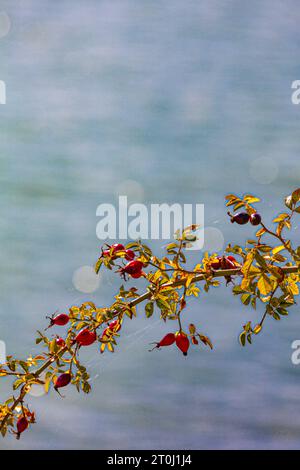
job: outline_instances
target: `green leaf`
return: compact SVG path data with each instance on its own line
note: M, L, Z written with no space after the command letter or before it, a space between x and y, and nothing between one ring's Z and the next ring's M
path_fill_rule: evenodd
M240 334L239 339L239 340L242 346L245 346L246 340L246 332L244 331Z
M232 291L234 295L238 295L244 293L244 290L238 285L237 285L233 287Z
M288 311L284 308L281 307L277 308L277 312L281 315L286 316L288 315Z
M95 265L95 268L94 268L97 275L99 273L101 266L103 262L103 259L101 258L99 258Z
M16 390L17 389L24 383L22 379L18 379L14 382L13 386L13 390Z
M158 307L162 310L166 311L170 311L170 305L164 300L160 298L158 299L156 299L156 303Z
M149 318L153 315L154 307L154 303L152 302L148 302L145 307L145 309L146 317Z
M245 293L241 296L241 300L244 305L248 305L250 302L251 298L251 294L249 293Z

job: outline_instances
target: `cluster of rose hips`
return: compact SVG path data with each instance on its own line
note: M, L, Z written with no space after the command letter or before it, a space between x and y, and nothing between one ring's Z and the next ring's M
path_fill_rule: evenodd
M103 331L101 336L101 340L104 341L105 341L110 338L117 332L121 329L121 323L118 321L120 320L112 320L108 325Z
M144 265L142 261L135 259L135 253L129 249L125 249L124 245L120 244L115 244L102 251L102 256L114 260L120 257L124 257L128 263L117 271L125 278L126 273L133 278L139 278L144 275L143 269ZM190 345L190 341L187 335L181 330L174 333L168 333L158 342L152 350L172 345L175 343L179 350L186 356ZM96 331L85 327L74 337L72 345L77 344L77 347L88 346L94 343L97 339ZM235 269L241 266L233 256L220 256L211 262L210 267L216 270L221 269ZM239 213L231 216L231 222L235 222L242 225L250 221L252 225L258 225L261 221L260 215L256 213L250 216L246 213ZM103 342L108 341L121 327L119 320L114 320L109 323L107 327L103 330L101 338ZM59 394L59 389L65 387L70 384L72 377L71 372L66 372L59 375L55 381L54 388ZM64 326L69 322L70 318L67 314L61 313L50 317L49 328L53 326ZM17 420L17 439L28 428L29 422L24 415ZM198 344L198 340L194 334L195 330L194 325L190 325L191 338L192 344ZM56 343L60 348L66 345L64 338L57 336Z
M233 256L229 255L230 256L218 256L214 261L213 259L210 263L210 267L214 270L220 270L218 269L228 270L241 268L241 266L238 262ZM231 277L232 276L229 275L225 276L226 284L227 285L231 282L233 282Z
M187 356L187 352L189 348L190 344L188 337L183 331L178 331L174 334L175 333L169 333L162 338L159 342L155 343L154 347L151 351L154 349L159 349L160 347L164 347L173 345L175 342L177 347L181 350L184 356Z
M119 256L124 253L124 256L127 261L131 261L135 258L135 254L132 250L128 249L125 248L123 244L118 243L116 244L111 245L113 246L106 245L109 247L105 250L102 250L102 256L105 257L111 257L111 259L115 259Z
M229 211L228 214L231 218L231 222L239 224L239 225L243 225L249 222L254 226L258 226L261 222L261 218L260 214L256 213L254 213L250 215L246 212L240 212L236 214L232 215L231 214Z
M86 327L80 330L74 339L72 345L76 344L78 348L85 346L89 346L94 343L97 339L97 335L95 331ZM121 328L121 323L117 320L112 320L108 325L103 331L100 339L104 341L111 337L115 333ZM66 372L58 376L54 384L54 388L58 393L58 389L65 387L71 382L72 376L70 372ZM50 323L49 328L55 325L60 326L65 326L69 322L70 318L67 314L61 313L50 317ZM56 344L60 347L65 347L65 340L58 336L56 339ZM25 425L25 421L20 421L20 429ZM22 432L27 428L25 427L21 432Z
M135 279L144 276L143 268L144 264L139 260L135 260L135 253L131 250L125 248L123 244L118 243L111 246L107 245L109 247L105 250L102 250L102 257L110 257L111 260L114 260L120 257L124 257L128 262L125 266L119 268L118 272L119 272L121 276L125 279L126 274L130 276Z
M238 262L233 256L229 255L230 256L219 256L214 260L210 263L210 267L214 269L215 270L222 269L226 270L231 269L236 269L242 266L238 263Z

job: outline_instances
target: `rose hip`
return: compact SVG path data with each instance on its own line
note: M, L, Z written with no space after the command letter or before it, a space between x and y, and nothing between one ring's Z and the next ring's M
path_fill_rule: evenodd
M236 214L231 217L231 222L233 223L235 222L240 225L244 225L244 224L248 223L248 222L250 218L249 214L245 212L241 212Z
M129 249L125 251L125 258L127 261L131 261L134 260L135 256L135 253L131 250Z
M239 267L239 264L236 259L232 256L220 256L210 264L211 268L216 269L214 270L221 269L235 269Z
M260 214L256 213L252 214L251 213L250 219L250 223L254 226L256 226L260 224L261 222L261 218Z
M114 320L112 321L108 324L108 326L109 330L114 331L119 331L121 327L121 325L118 320Z
M138 260L133 260L135 261L131 261L117 271L125 278L125 274L127 274L134 278L138 278L144 275L142 270L143 266L144 266L142 262Z
M58 389L66 386L71 382L71 378L72 378L70 373L64 373L60 375L56 380L54 387L55 390L58 391Z
M79 332L75 338L75 341L81 346L88 346L92 344L96 341L97 337L96 332L94 331L89 330L88 328L84 328Z
M69 321L69 316L66 314L62 313L55 316L49 317L46 317L50 319L50 323L48 327L45 329L47 329L55 325L59 326L63 326L67 324Z
M65 342L63 338L59 337L56 339L56 344L61 347L65 346Z
M187 352L189 348L190 344L189 340L186 334L182 332L178 332L176 335L176 343L177 347L181 350L184 356L187 356Z
M124 245L122 244L116 243L118 244L113 244L111 248L113 253L115 253L119 251L124 251L125 249Z
M102 256L106 257L111 256L112 259L116 259L118 251L125 251L125 248L123 244L121 244L117 243L119 244L114 244L107 249L103 251L102 252Z
M17 422L17 429L16 438L19 439L20 439L21 432L22 433L28 428L29 424L27 418L24 416L23 416L19 418Z
M154 347L151 351L154 349L157 349L161 347L169 346L173 344L174 344L175 340L175 334L173 333L168 333L159 341L161 342L156 342Z

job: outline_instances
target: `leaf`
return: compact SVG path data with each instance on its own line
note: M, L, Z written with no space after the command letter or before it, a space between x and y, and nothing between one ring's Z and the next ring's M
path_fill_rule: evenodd
M103 262L103 259L101 258L99 258L95 265L95 273L98 274L100 270L101 266Z
M238 198L233 194L229 194L225 196L225 200L236 199Z
M254 327L253 332L253 333L257 335L262 330L262 326L259 324L258 324Z
M209 346L211 350L212 348L213 350L213 346L211 341L207 336L200 334L198 335L200 339L204 344Z
M292 195L290 195L286 197L285 200L285 205L290 209L292 209L293 205Z
M178 247L178 243L173 242L173 243L168 244L166 248L167 251L172 250L173 250Z
M286 287L287 291L293 295L298 295L299 293L299 289L296 283L292 282L289 282L288 286Z
M266 231L264 228L259 229L256 233L256 237L258 237L258 238L262 236Z
M274 219L273 220L274 224L275 223L281 222L287 218L289 218L289 214L286 213L282 213L280 214Z
M284 245L282 245L275 247L272 251L272 252L274 255L285 249Z
M13 386L13 390L15 390L21 386L19 385L21 385L25 382L21 379L17 379L14 383Z
M49 390L51 383L51 376L49 377L45 380L44 387L45 393L48 393L49 391Z
M236 285L235 285L232 290L232 291L234 295L238 295L244 293L244 290L240 287L242 286Z
M282 282L284 279L284 272L281 267L275 266L268 266L268 270L272 275L274 277L280 282Z
M280 315L287 316L288 314L288 313L287 309L280 307L278 309L277 307L277 311Z
M248 272L254 260L255 252L251 251L247 254L247 255L245 259L244 263L241 270L245 277L249 276L248 275Z
M282 262L286 261L286 257L283 256L279 254L274 254L276 255L273 255L274 260L278 262Z
M91 386L88 382L84 382L82 385L82 389L84 393L88 394L91 390Z
M267 245L259 245L258 249L260 249L258 250L264 253L270 253L268 252L272 251L272 247L271 247Z
M154 309L154 303L152 302L148 302L145 307L145 309L146 317L149 318L153 315Z
M241 202L236 203L234 206L233 210L235 211L243 207L244 207L245 204L243 204L245 203L241 201Z
M241 300L244 305L248 305L250 302L251 298L251 294L249 293L245 293L241 296Z
M279 319L280 321L280 316L277 312L273 312L272 316L273 316L274 319L278 321Z
M300 188L299 188L295 190L294 190L291 196L292 198L293 203L295 204L300 201Z
M273 287L271 282L270 281L270 280L266 274L262 274L259 279L257 285L257 287L262 295L267 295L272 291Z
M260 202L260 199L259 198L254 196L250 194L246 194L243 199L249 204L256 203L256 202Z
M159 309L161 310L168 311L166 312L170 311L170 305L161 297L160 297L156 299L156 303Z
M239 339L239 340L242 346L245 346L246 340L246 332L244 331L240 334Z
M267 268L267 264L264 258L257 252L255 254L255 259L260 266L264 268Z

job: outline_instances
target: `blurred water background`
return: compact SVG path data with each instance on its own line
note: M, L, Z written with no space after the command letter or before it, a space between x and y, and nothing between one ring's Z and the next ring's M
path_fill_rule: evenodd
M33 339L36 329L43 327L46 314L89 299L100 305L109 304L118 284L112 275L103 274L98 291L89 295L78 292L72 282L74 271L95 261L100 243L96 236L96 208L101 202L117 203L118 194L128 188L133 202L205 203L205 225L221 231L226 242L241 242L252 233L251 227L238 228L229 224L222 197L229 192L251 192L263 197L261 209L267 221L280 210L283 197L300 184L299 107L291 103L291 83L299 78L299 3L295 0L228 1L164 0L157 2L142 0L37 1L1 0L0 43L0 77L7 85L7 104L0 106L1 131L0 138L0 278L1 290L0 339L6 342L8 354L24 355L37 352ZM300 338L298 306L281 322L269 320L263 334L256 338L254 346L241 349L236 338L245 321L259 319L259 314L242 306L224 287L203 296L201 301L192 300L186 313L187 321L195 321L215 344L215 351L193 349L187 359L171 349L148 354L148 343L159 338L174 325L160 325L158 315L147 322L141 307L138 320L125 324L118 351L113 355L98 356L95 350L83 353L92 374L93 390L90 396L82 396L68 389L66 401L54 395L31 398L31 406L37 410L38 423L17 443L13 436L0 441L0 449L71 449L82 448L111 449L298 448L300 436L300 368L291 363L291 341ZM10 387L1 380L0 398L4 399ZM293 237L300 239L297 225Z

